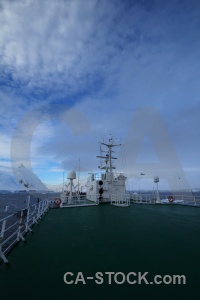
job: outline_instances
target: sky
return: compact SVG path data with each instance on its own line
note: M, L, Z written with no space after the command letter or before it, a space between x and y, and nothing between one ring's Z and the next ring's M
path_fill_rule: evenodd
M21 163L34 171L44 183L50 185L62 183L69 170L74 169L78 172L80 165L80 177L83 183L89 172L98 172L99 161L96 157L99 153L99 142L108 140L111 134L116 139L116 143L122 143L123 147L117 147L117 170L126 174L128 178L128 187L132 189L145 188L152 189L154 176L160 176L159 188L200 188L200 141L199 137L200 117L200 0L171 0L165 1L155 0L56 0L0 0L0 158L0 170L7 172L12 167Z

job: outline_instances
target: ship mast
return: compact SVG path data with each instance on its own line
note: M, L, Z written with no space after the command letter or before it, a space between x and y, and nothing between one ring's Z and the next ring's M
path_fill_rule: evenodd
M108 154L105 156L103 156L101 155L96 157L105 159L106 166L104 167L100 167L101 169L105 169L107 174L105 175L109 174L110 175L109 177L111 184L112 182L113 172L111 171L115 168L112 164L112 159L117 159L116 157L112 157L112 148L117 146L121 146L121 144L113 144L113 138L110 138L109 141L109 143L105 143L101 142L100 145L103 145L107 147L108 149ZM108 161L109 163L109 168L108 165ZM101 150L101 147L100 148Z

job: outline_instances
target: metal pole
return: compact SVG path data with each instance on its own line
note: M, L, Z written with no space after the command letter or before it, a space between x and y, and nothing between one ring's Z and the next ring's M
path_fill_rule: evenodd
M0 238L3 238L5 230L6 225L6 221L5 219L2 223L1 234L0 233ZM9 206L6 206L5 211L6 213L8 210Z
M28 195L27 200L27 212L26 227L26 232L29 230L31 233L32 231L30 227L29 224L30 208L30 195Z
M63 174L63 185L62 192L64 192L64 171Z
M4 254L2 250L1 239L3 239L6 226L6 221L5 219L2 223L2 225L0 237L0 256L4 262L4 263L8 263L8 261ZM7 211L9 206L7 206L6 205L5 212Z
M157 194L157 199L156 203L160 203L160 198L158 188L158 182L156 182L156 186Z
M72 179L70 179L70 200L72 200Z
M79 159L79 163L78 176L78 193L80 193L79 189L79 185L80 175L80 157Z
M18 232L17 237L17 241L21 240L20 239L20 237L22 241L26 241L25 240L21 232L21 229L23 225L23 211L22 209L20 218L19 223Z
M3 252L2 251L2 246L0 243L0 256L4 262L4 263L8 263L8 261Z

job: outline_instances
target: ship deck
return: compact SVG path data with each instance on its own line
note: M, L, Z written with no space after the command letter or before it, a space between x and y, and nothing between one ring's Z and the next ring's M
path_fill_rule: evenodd
M128 207L120 208L106 204L97 206L66 209L51 209L45 217L41 220L39 225L33 226L34 234L29 233L26 237L27 244L20 242L16 248L9 254L8 258L11 265L9 268L3 262L0 266L0 282L2 299L12 299L16 298L33 300L48 299L104 299L130 299L134 298L139 299L188 299L199 292L200 248L200 209L192 207L156 205L132 205ZM103 284L96 284L94 280L89 279L85 277L93 277L96 272L122 272L126 275L130 272L149 272L147 278L150 282L155 275L186 275L186 285L144 284L131 284L125 283L117 285L112 277L112 284L108 284L108 278L105 274ZM75 276L67 279L75 280L78 272L82 272L86 281L86 285L80 281L76 284L64 284L63 277L66 272L72 272ZM118 276L119 282L123 278Z

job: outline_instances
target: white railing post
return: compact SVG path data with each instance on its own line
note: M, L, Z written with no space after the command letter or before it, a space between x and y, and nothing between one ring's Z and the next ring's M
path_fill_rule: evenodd
M43 203L43 214L45 214L46 210L46 202L44 198Z
M43 201L41 199L40 204L40 219L42 217L43 213Z
M17 236L17 240L18 242L21 238L22 241L26 241L25 240L21 232L21 229L23 225L23 209L21 212L21 216L20 217L18 231Z
M96 194L95 197L95 199L96 197L95 202L97 206L99 204L99 200Z
M37 223L35 224L39 223L37 221L37 215L36 208L37 210L37 205L36 203L34 209L33 213L35 212L34 216L33 214L33 219L34 224Z
M46 200L44 198L43 203L43 209L45 215L46 209Z
M4 236L5 229L6 225L6 221L5 219L2 223L1 231L0 236L0 238L1 240Z
M46 203L46 211L50 210L49 209L49 203L47 198Z
M41 207L40 202L38 202L38 206L37 210L38 208L37 215L37 221L39 219L41 215L40 210L40 208L41 210L40 205Z
M44 198L43 203L43 216L45 214L46 210L46 200Z
M28 195L27 200L27 211L26 226L26 232L28 232L28 229L31 233L32 231L29 225L29 221L30 209L30 195Z
M43 211L45 215L46 209L46 200L44 198L43 203Z
M1 259L5 262L3 263L8 263L8 261L4 254L2 250L2 246L0 243L0 258L3 258Z
M6 220L3 220L2 225L0 236L0 238L1 240L4 236L4 234L6 226ZM5 211L6 213L7 211L9 206L6 206Z
M4 254L2 250L2 246L1 241L3 239L5 231L6 225L6 220L3 220L1 229L0 238L0 256L4 262L4 263L8 263L8 261ZM5 212L7 211L9 206L6 206L5 211Z

